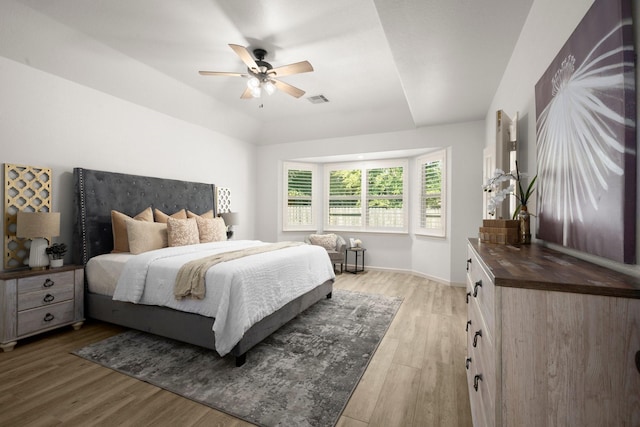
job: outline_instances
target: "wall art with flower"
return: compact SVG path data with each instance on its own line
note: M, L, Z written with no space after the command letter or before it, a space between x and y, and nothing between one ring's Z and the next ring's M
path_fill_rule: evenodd
M636 123L635 67L630 0L596 0L535 87L538 175L538 223L537 238L625 263L635 263L636 211Z

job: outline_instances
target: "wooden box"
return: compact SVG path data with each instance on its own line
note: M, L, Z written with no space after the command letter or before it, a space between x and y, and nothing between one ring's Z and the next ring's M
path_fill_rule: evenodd
M481 242L501 244L515 244L519 243L519 221L515 220L483 220L483 227L480 227L479 236Z

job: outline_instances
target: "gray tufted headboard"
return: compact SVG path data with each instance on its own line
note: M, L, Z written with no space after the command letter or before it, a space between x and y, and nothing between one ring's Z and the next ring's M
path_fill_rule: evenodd
M111 210L116 210L128 215L133 216L150 206L169 214L183 208L198 214L213 209L216 214L215 197L215 186L211 184L184 181L93 170L74 167L74 195L75 217L73 247L73 263L84 266L91 257L110 252L113 248L113 237L111 223Z

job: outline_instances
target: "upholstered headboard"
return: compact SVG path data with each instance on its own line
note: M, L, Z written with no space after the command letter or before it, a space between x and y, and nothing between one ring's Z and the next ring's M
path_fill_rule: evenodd
M211 184L184 181L93 170L74 167L75 203L75 222L74 229L73 262L83 266L91 257L110 252L113 248L113 237L111 223L111 210L116 210L133 217L150 206L169 214L183 208L199 214L213 209L216 214L215 197L215 186Z

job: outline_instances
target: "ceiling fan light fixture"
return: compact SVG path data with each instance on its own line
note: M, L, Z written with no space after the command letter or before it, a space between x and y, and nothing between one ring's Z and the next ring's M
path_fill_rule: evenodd
M260 87L252 87L251 89L250 87L251 95L255 98L259 98L261 97L261 93L262 91Z
M276 90L276 86L269 80L267 80L264 84L263 86L268 95L272 95Z
M250 89L259 88L260 86L260 82L258 78L254 76L254 77L249 78L247 82L247 87Z

